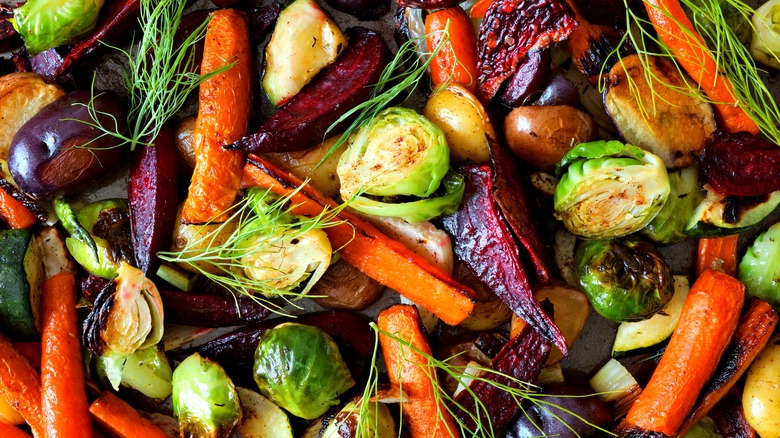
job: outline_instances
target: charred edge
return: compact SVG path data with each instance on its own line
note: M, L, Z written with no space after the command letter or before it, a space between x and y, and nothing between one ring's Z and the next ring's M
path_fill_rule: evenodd
M619 58L615 53L619 53L620 57L627 56L633 53L634 49L627 40L621 45L623 39L624 31L604 26L598 26L600 33L598 38L594 39L589 42L588 50L584 51L576 60L582 73L589 77L597 75L601 73L603 67L604 71L608 71L616 64Z
M636 426L630 425L624 419L616 428L613 432L617 434L618 438L672 438L672 437L661 432L650 431Z
M108 245L110 257L116 262L123 261L134 261L134 255L129 215L124 211L118 208L103 210L99 213L97 221L91 231L93 235L105 239Z
M103 354L105 350L106 344L101 334L107 324L110 311L115 301L116 282L109 282L100 292L95 300L93 308L85 320L83 325L82 338L83 345L91 352L99 356Z
M724 436L732 438L756 438L757 434L752 428L747 421L740 398L732 394L728 394L722 401L713 407L708 414L715 424L719 432Z
M736 224L740 222L744 213L750 210L756 206L767 202L769 195L751 196L729 196L724 199L724 208L722 218L726 223L732 224Z
M247 159L247 163L252 165L256 167L263 172L269 175L286 189L297 189L299 186L288 180L285 176L280 173L275 169L267 166L265 162L255 159L250 155Z
M11 184L8 180L1 176L0 177L0 189L5 191L7 193L14 199L23 204L32 214L36 216L38 224L44 224L48 218L48 213L42 206Z

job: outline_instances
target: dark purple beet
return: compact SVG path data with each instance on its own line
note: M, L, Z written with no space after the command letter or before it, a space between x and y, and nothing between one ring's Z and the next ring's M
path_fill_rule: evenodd
M564 73L557 68L552 68L548 75L547 82L537 100L533 102L533 105L548 106L557 106L564 105L574 107L579 107L581 103L579 91L575 85L565 77Z
M20 128L13 140L9 151L8 164L13 178L24 192L40 198L51 198L61 192L65 194L75 194L111 171L125 155L127 148L119 145L121 141L83 122L95 123L85 105L92 100L92 104L98 113L97 122L103 126L113 129L116 123L120 132L124 131L127 117L125 109L118 97L110 92L99 93L93 100L89 91L79 90L63 96L45 107Z
M503 104L512 107L522 106L528 102L533 101L538 94L542 90L545 83L550 65L551 56L549 47L538 50L534 50L528 53L526 57L521 61L515 72L504 84L498 95L499 101Z
M352 15L362 20L374 20L384 15L390 11L390 0L327 0L328 4L332 6L335 9Z
M702 170L710 185L719 193L729 196L761 196L780 189L780 147L762 138L747 132L738 132L733 134L718 132L707 141L701 155Z
M160 293L166 313L166 322L183 325L209 327L224 327L253 324L265 320L271 313L268 309L249 298L236 298L226 295L218 295L176 291L160 290Z

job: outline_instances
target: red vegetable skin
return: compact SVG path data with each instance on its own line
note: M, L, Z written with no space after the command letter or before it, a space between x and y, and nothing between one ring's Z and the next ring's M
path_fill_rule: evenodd
M468 266L471 271L497 295L519 316L541 334L543 338L554 344L565 354L568 350L563 335L550 317L541 308L532 291L522 262L519 257L519 249L495 199L493 190L495 177L490 166L462 166L459 170L466 177L466 190L463 203L459 211L443 219L444 229L453 237L456 256Z
M501 103L507 106L516 107L521 106L532 100L542 92L548 77L548 72L550 68L551 52L548 48L529 51L527 55L521 60L515 72L503 85L497 97ZM579 91L577 97L579 102Z
M384 68L391 58L391 54L382 37L373 31L363 28L353 28L347 32L350 42L335 62L321 72L255 132L226 147L228 149L237 149L249 152L283 152L304 150L322 142L325 132L335 121L349 110L368 99ZM347 125L342 124L333 131L338 132Z
M510 376L522 382L535 382L544 366L550 351L550 345L537 331L526 325L519 334L511 339L492 360L490 368L499 374L483 376L498 384L518 388L516 381L511 380L505 376ZM499 430L504 427L520 412L521 408L511 394L491 384L481 380L474 380L469 387L487 409L494 430ZM476 427L470 415L484 415L483 411L478 411L474 397L466 391L462 391L455 400L463 409L457 410L459 419L472 431Z
M701 155L702 170L709 183L717 192L729 196L762 196L780 189L780 148L772 143L753 134L743 131L731 134L719 132L707 141Z
M169 247L175 223L178 204L177 187L179 172L179 161L173 129L167 124L162 127L158 136L153 142L153 146L139 148L135 153L135 158L131 166L128 184L128 200L132 239L136 264L144 273L155 272L159 262L156 253Z
M207 327L225 327L252 324L266 319L272 313L260 304L249 298L237 298L227 295L218 295L176 291L160 290L160 294L166 313L166 322L176 324Z
M498 91L504 81L516 71L518 65L530 50L546 47L556 42L564 40L572 33L577 25L570 7L564 0L495 0L490 6L479 28L478 37L479 60L478 67L478 85L477 96L485 103L490 101Z

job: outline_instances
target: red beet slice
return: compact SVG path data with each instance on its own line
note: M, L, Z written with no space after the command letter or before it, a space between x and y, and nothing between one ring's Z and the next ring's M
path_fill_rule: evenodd
M522 106L540 93L544 86L547 78L547 74L550 67L551 53L549 49L545 48L540 50L532 50L525 56L519 64L516 71L504 84L498 96L499 101L503 104L512 107Z
M718 192L727 196L762 196L780 189L780 147L768 141L747 132L740 132L732 134L720 132L707 141L701 155L702 170L709 184Z
M164 290L159 290L166 313L166 323L205 327L226 327L252 324L266 319L271 313L268 309L250 298L235 298L231 296Z

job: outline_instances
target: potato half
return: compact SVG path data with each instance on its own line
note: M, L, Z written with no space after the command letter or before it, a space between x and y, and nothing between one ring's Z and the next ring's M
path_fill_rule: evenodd
M41 109L47 105L65 94L60 86L47 83L41 76L34 73L13 73L0 77L0 159L7 160L12 139L18 130L23 125Z

